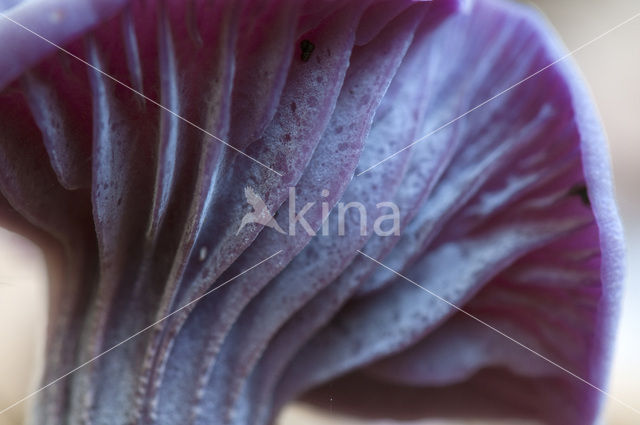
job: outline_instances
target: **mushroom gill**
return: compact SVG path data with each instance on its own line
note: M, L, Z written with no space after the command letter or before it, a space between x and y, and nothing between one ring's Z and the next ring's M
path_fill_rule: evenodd
M50 278L46 366L33 415L33 424L271 424L282 406L296 397L323 406L331 396L337 409L368 417L420 418L456 415L527 418L550 424L589 424L598 417L606 384L620 294L622 252L621 231L613 198L606 145L595 109L577 71L543 21L526 7L501 1L317 0L29 0L0 3L0 52L5 59L0 65L0 224L34 239L47 254ZM383 204L398 212L391 221Z

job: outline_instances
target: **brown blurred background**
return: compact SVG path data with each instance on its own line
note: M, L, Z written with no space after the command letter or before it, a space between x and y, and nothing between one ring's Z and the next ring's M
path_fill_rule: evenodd
M640 409L640 361L640 343L637 339L640 333L640 260L640 235L640 90L640 17L577 53L574 58L581 68L598 104L609 137L619 205L625 227L628 251L627 283L621 324L610 391L616 397ZM35 385L44 332L44 297L46 276L41 255L35 247L22 238L0 229L0 410L26 395ZM548 17L563 39L570 51L591 40L640 11L640 0L539 0L534 2ZM281 416L280 425L355 425L363 422L312 411L302 406L292 406ZM604 422L611 425L624 425L640 423L638 415L610 400ZM0 425L21 425L26 403L0 416ZM427 421L419 424L452 425L451 421ZM378 421L378 425L391 425L390 421Z

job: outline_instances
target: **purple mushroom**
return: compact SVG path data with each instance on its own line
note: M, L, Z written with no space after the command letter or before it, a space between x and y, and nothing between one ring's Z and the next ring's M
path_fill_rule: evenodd
M594 107L579 74L544 21L527 7L498 0L25 0L0 3L0 224L29 237L43 247L49 269L49 317L45 368L33 413L34 424L183 424L268 425L290 399L304 400L365 417L419 418L448 416L528 418L549 424L592 424L599 417L606 388L621 288L623 252L620 224L613 198L606 142Z

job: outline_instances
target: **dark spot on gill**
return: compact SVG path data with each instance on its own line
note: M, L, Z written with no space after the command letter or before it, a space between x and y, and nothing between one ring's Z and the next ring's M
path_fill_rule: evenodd
M315 45L310 41L305 39L300 42L301 55L300 57L303 62L307 62L310 59L311 55L315 48Z
M591 205L586 186L584 183L574 185L569 191L568 194L570 196L576 196L580 197L581 200L584 205L590 207Z

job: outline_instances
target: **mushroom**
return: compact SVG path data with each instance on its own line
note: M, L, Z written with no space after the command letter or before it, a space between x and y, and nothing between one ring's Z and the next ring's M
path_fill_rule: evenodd
M527 7L503 1L267 0L27 0L0 2L0 224L34 239L46 253L50 279L46 364L33 412L34 424L270 424L287 401L301 399L365 417L416 418L446 416L527 418L550 424L589 424L598 419L606 386L620 295L623 249L603 131L584 82L545 22Z

